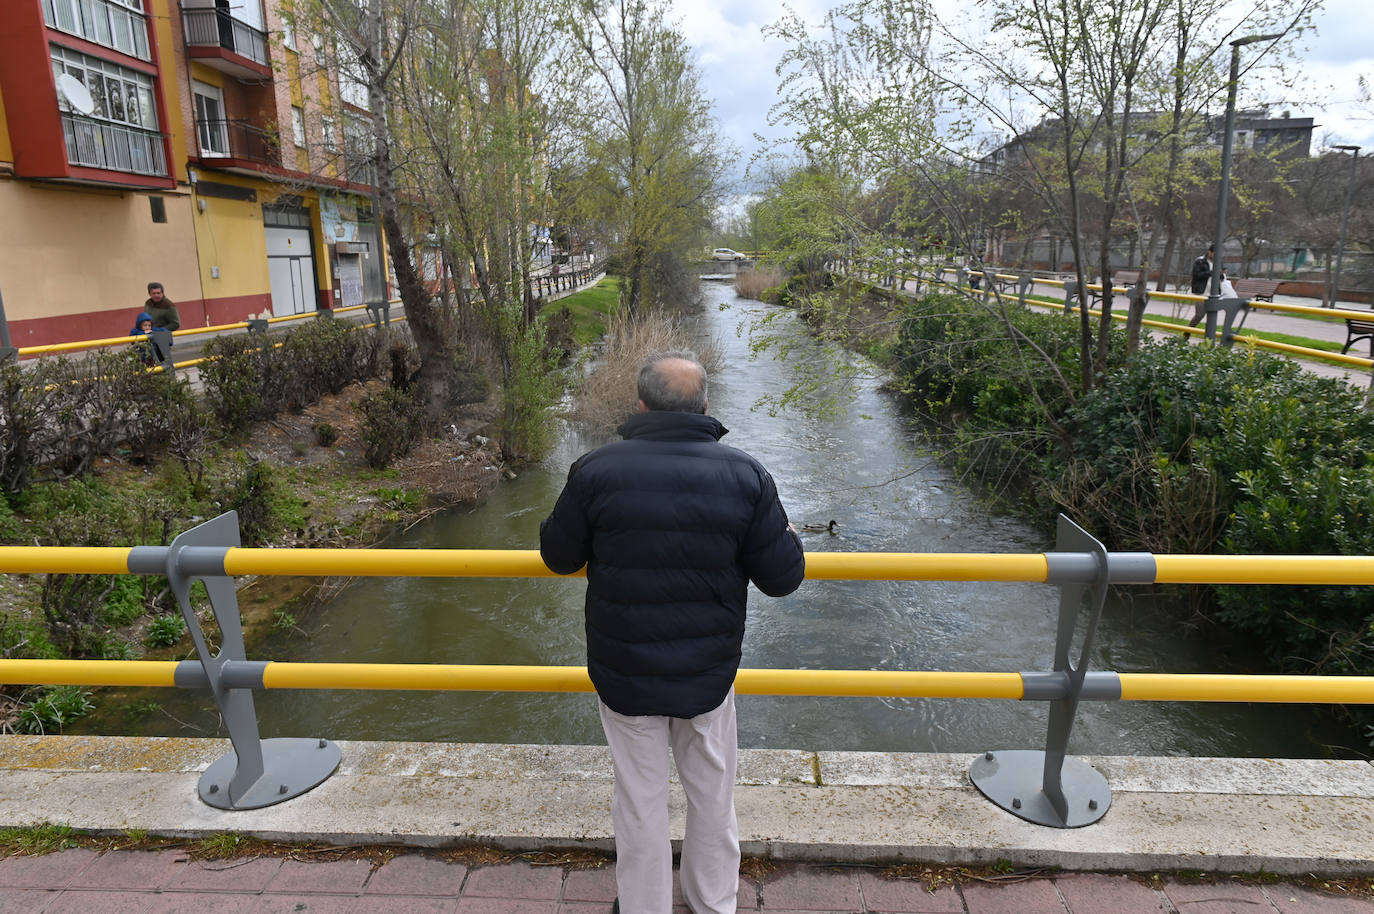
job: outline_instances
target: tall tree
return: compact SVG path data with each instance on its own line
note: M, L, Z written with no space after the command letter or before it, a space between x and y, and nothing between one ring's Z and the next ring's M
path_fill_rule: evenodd
M598 183L597 207L617 233L625 262L624 304L631 315L667 296L675 286L674 263L709 229L720 189L722 167L710 112L684 37L665 22L665 5L659 0L582 0L571 24L574 38L593 72L598 94L587 100L599 110L598 135L589 138L591 169L607 179Z

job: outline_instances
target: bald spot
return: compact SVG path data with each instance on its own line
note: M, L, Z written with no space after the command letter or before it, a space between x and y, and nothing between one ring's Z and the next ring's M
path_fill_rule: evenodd
M700 394L702 369L697 363L681 358L669 358L656 363L656 372L667 387L680 397L687 399Z

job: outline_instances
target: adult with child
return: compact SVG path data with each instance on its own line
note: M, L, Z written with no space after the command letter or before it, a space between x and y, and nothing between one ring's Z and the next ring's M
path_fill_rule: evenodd
M178 311L173 301L166 297L163 285L159 282L148 282L147 287L148 296L144 306L144 312L150 316L153 322L153 329L165 329L169 331L177 331L180 327L180 320Z

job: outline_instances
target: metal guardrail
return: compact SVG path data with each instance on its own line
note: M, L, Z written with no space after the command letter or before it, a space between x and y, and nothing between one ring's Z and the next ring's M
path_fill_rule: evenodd
M1244 314L1251 309L1335 319L1369 320L1368 312L1240 299L1222 299L1211 315L1205 310L1209 297L1187 293L1156 292L1141 288L1147 301L1154 298L1194 304L1198 311L1208 318L1206 327L1196 327L1143 318L1142 326L1179 334L1205 336L1228 346L1238 341L1250 346L1374 371L1374 359L1272 341L1239 332L1244 324ZM981 293L985 302L997 294L1010 294L1014 287L1016 300L1023 306L1030 305L1069 312L1082 305L1084 296L1079 294L1076 281L1040 277L1029 271L1013 274L956 268L940 267L935 270L935 282L941 282L946 274L954 274L955 284ZM918 293L922 284L932 282L928 278L905 271L872 270L861 264L863 274L870 277L896 276L907 282L915 281ZM1031 291L1036 284L1058 286L1064 290L1064 302L1047 301ZM1086 288L1091 298L1101 298L1102 285L1089 283ZM1131 295L1137 290L1133 287L1112 286L1113 295ZM1215 318L1219 313L1225 317L1218 335ZM1114 312L1112 318L1123 323L1128 315ZM969 281L975 278L986 281L974 288ZM1089 313L1100 314L1090 306ZM1234 323L1239 314L1242 321Z
M981 792L1000 807L1032 823L1061 828L1085 826L1102 818L1111 804L1111 791L1101 773L1066 754L1078 703L1091 700L1313 702L1374 704L1374 677L1344 677L1090 672L1087 668L1108 586L1166 583L1374 584L1374 556L1232 556L1114 553L1061 515L1055 552L1027 554L809 553L806 574L808 580L860 580L1038 582L1059 586L1061 594L1053 669L1021 673L839 670L740 670L736 689L746 694L1019 699L1051 702L1045 750L989 750L972 763L969 776ZM292 663L247 660L233 578L237 575L302 575L488 577L556 577L531 550L401 549L257 549L240 547L237 518L232 511L181 534L168 547L0 547L0 573L165 574L200 658L193 661L0 660L0 683L153 686L211 689L234 749L213 764L198 781L201 799L222 809L261 808L301 794L330 777L342 758L338 746L325 739L260 739L251 692L264 688L322 689L592 691L585 667L473 666L414 664ZM222 639L218 653L211 652L188 595L195 579L204 582Z
M168 176L164 147L164 137L160 132L130 125L64 112L61 119L68 164L159 177Z

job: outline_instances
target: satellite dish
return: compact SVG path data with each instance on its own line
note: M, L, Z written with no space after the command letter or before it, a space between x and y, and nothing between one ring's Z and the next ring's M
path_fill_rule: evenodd
M90 93L83 83L71 75L64 73L56 78L57 87L71 109L81 115L90 115L94 109L94 102Z

